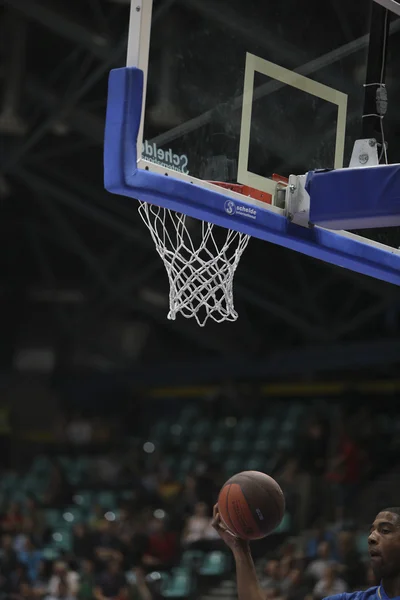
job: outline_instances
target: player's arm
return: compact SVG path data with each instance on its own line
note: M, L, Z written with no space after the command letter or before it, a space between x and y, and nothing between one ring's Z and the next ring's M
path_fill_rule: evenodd
M214 505L213 526L227 545L232 551L236 566L236 570L238 594L239 600L265 600L265 595L260 586L256 573L255 567L248 542L240 539L230 533L223 525L220 518L217 505Z

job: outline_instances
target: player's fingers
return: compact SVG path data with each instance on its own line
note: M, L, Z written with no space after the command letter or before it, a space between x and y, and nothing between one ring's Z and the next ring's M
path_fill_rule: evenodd
M212 519L212 527L216 529L220 529L220 518L218 514L217 516Z
M213 518L215 519L219 513L218 508L218 503L216 503L213 507Z

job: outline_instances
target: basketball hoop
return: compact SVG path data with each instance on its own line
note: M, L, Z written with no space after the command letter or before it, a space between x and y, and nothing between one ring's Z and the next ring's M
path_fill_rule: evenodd
M144 202L139 202L139 214L147 226L155 243L157 251L164 263L168 276L170 287L168 320L175 320L179 312L186 318L195 318L198 324L203 327L209 319L219 322L237 320L238 315L234 308L233 291L233 282L235 271L251 236L231 230L225 230L207 222L194 220L180 213Z

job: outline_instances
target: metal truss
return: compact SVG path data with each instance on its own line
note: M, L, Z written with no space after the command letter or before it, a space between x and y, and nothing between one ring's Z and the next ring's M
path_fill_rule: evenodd
M193 366L221 376L242 375L272 376L395 363L400 361L400 348L392 338L400 326L392 316L399 312L400 296L397 289L318 263L285 250L268 246L269 265L261 258L256 241L238 270L234 290L241 319L232 326L212 326L202 330L182 318L172 323L166 320L167 307L147 300L144 290L167 299L168 287L162 264L132 202L107 195L102 186L101 163L94 174L90 161L72 167L67 165L72 156L91 148L100 156L104 125L103 97L107 72L116 64L121 64L127 41L122 31L99 33L107 28L106 6L99 0L91 1L96 30L90 31L67 14L57 13L35 0L4 0L23 19L31 20L64 39L66 44L65 76L71 82L68 91L34 73L27 73L23 90L29 133L20 141L6 140L8 150L1 162L0 173L15 195L29 210L30 218L20 227L37 270L31 302L39 302L44 296L37 292L70 290L71 294L50 303L52 320L73 346L94 347L120 368L133 368L124 356L109 351L96 340L96 333L102 325L117 315L122 319L140 318L151 324L151 330L165 338L171 361L186 348L192 357L197 357ZM367 41L363 38L323 58L333 61L364 46ZM190 0L191 9L214 19L219 18L211 4ZM206 114L199 119L166 133L169 140L213 117ZM371 323L375 324L375 339L359 343ZM68 279L68 262L73 260L77 267L74 282ZM162 5L153 18L158 19L174 3L170 0ZM304 66L307 74L318 68L321 60ZM284 47L289 58L294 48ZM242 23L242 36L250 34ZM16 239L9 235L10 250ZM156 357L157 349L152 346L149 351ZM56 138L53 131L64 132Z

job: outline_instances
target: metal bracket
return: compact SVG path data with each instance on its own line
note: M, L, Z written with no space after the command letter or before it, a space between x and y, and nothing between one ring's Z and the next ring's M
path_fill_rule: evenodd
M371 138L369 139L365 139L357 140L354 145L351 159L349 167L352 168L368 167L375 166L379 165L378 149L378 145L376 139Z
M289 180L289 184L286 190L286 215L288 219L298 225L309 227L310 197L308 193L305 189L305 186L307 178L307 174L298 176L294 175L290 175Z

